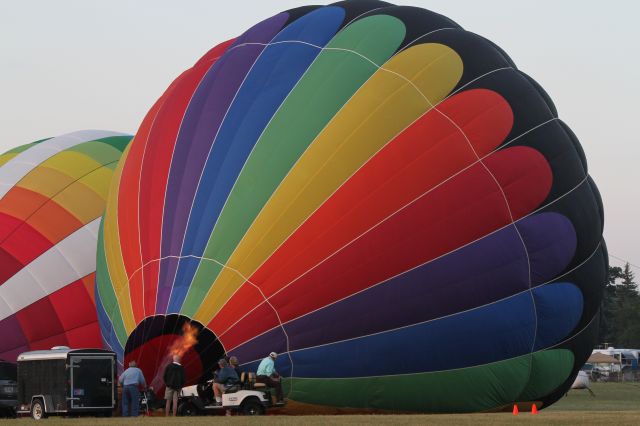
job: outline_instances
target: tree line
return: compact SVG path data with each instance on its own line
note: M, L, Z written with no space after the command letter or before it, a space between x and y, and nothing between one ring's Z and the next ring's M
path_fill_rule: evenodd
M624 267L610 267L601 305L599 335L599 343L605 343L618 348L640 348L640 296L633 272L628 262Z

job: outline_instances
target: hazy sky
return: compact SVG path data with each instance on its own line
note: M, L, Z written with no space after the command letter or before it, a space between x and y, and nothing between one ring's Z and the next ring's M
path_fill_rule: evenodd
M0 0L0 152L20 144L81 129L105 129L134 133L147 110L179 73L190 66L215 44L238 35L253 24L283 10L310 3L302 1L263 1L59 0ZM412 0L394 2L424 7L448 16L466 29L487 37L502 47L521 69L538 81L552 97L562 118L577 134L586 152L591 174L601 191L605 208L605 236L610 254L640 266L640 233L640 138L636 130L640 117L640 29L637 22L640 11L640 1L515 0ZM621 265L613 257L611 265Z

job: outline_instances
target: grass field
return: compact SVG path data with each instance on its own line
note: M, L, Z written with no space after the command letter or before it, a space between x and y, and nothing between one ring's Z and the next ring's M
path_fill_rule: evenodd
M640 383L627 382L625 383L592 383L591 388L595 395L591 396L587 390L571 390L568 395L547 409L545 412L570 411L636 411L640 410ZM637 424L640 424L640 417L638 417Z
M536 415L521 412L517 417L509 413L474 414L456 415L356 415L310 416L272 415L257 417L201 417L179 418L150 417L134 419L113 418L109 419L97 418L85 418L73 419L51 418L37 423L46 426L71 425L88 425L94 426L121 425L143 426L162 425L194 426L214 423L224 425L283 425L290 426L313 425L362 425L375 424L380 426L403 424L454 425L511 425L515 424L592 425L614 424L619 425L640 425L640 384L626 383L593 383L592 388L596 397L591 396L587 390L572 391L564 398L548 409L542 410ZM17 420L0 420L0 426L18 425L23 426L34 424L33 420L24 418Z

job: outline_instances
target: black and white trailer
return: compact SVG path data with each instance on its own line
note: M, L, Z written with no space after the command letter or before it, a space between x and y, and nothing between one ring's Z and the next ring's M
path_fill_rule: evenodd
M117 389L116 384L117 377L116 356L114 352L98 349L71 349L67 347L55 347L50 350L34 351L24 353L18 356L18 400L17 413L22 414L30 414L35 419L42 419L50 415L89 414L110 416L115 406Z

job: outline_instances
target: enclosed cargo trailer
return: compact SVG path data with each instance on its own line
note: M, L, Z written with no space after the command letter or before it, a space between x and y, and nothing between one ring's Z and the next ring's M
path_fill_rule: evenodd
M18 358L18 401L17 412L23 414L30 413L34 419L45 418L50 415L76 414L111 415L116 403L116 356L114 352L98 349L71 349L67 347L55 347L50 350L34 351L21 354Z

